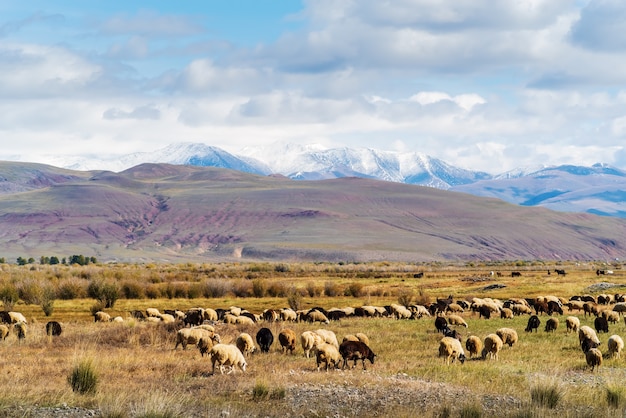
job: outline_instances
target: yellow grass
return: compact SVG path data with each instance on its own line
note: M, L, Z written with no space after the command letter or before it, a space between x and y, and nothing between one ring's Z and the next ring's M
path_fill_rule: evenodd
M332 415L351 416L367 412L369 416L436 416L447 408L456 416L463 407L479 406L492 415L495 403L503 403L508 409L504 416L623 416L625 407L611 408L606 401L607 386L615 391L625 386L626 371L623 360L605 358L602 367L594 374L588 370L576 336L565 332L564 316L556 333L544 333L545 315L538 333L524 333L527 317L481 319L475 314L463 313L470 328L458 328L465 338L471 333L482 337L503 326L516 329L521 340L511 348L505 346L496 362L473 359L448 366L437 357L440 335L435 331L433 318L410 320L351 318L327 325L262 323L252 326L216 325L223 342L232 343L240 332L249 332L253 337L261 326L268 326L276 337L282 328L289 327L298 333L323 327L334 331L340 339L348 333L365 332L378 356L374 365L367 363L368 371L362 369L315 372L315 360L304 358L300 344L294 356L281 354L276 340L270 353L251 355L247 372L212 376L209 361L194 348L174 350L176 326L127 320L130 309L185 309L196 306L221 308L237 305L254 312L287 306L287 297L239 298L229 294L219 298L119 299L109 313L125 317L125 323L94 323L89 311L94 299L55 300L53 315L46 318L38 305L18 303L13 309L22 312L29 321L27 339L20 344L13 333L0 344L0 394L0 416L19 416L38 407L69 405L99 410L105 416L215 416L225 412L239 416L319 416ZM312 265L289 265L290 273L276 274L270 265L254 271L269 283L276 281L305 291L309 281L322 288L331 280L343 288L357 281L363 284L363 296L303 296L303 306L340 307L396 303L399 291L409 291L423 300L451 295L458 300L474 297L532 297L548 293L566 297L584 292L589 285L603 280L625 285L625 277L619 269L614 276L596 277L593 265L567 265L568 275L560 278L543 266L413 266L385 264L320 266ZM226 280L240 280L252 270L247 265L189 266L93 266L90 274L126 280L128 275L147 281L159 275L165 282L184 276L191 280L205 280L208 270ZM73 392L66 379L73 367L83 359L91 360L100 380L95 394L82 395ZM531 404L530 390L538 385L549 385L557 382L564 393L555 411ZM50 318L64 323L63 335L54 339L45 335L44 326ZM30 271L5 267L0 280L15 280ZM253 400L253 390L258 384L281 396ZM610 332L626 336L624 321L610 327ZM78 270L61 266L60 273L65 276L79 276ZM507 287L486 292L483 287L497 282ZM582 323L593 327L593 319L577 313ZM56 279L44 268L31 274ZM522 271L522 278L510 278L510 270ZM423 279L411 278L416 271L426 271ZM491 270L504 272L502 277L490 277ZM608 335L600 334L605 352ZM606 293L624 293L623 287ZM356 272L367 277L357 279Z

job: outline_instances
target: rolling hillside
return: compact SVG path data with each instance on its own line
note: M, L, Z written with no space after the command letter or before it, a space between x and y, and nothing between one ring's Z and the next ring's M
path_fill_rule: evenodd
M15 257L64 256L75 254L93 255L102 261L161 261L294 260L346 261L389 260L425 261L440 260L504 260L527 259L611 260L626 255L626 223L623 219L555 212L540 208L521 207L498 200L425 187L360 178L347 178L301 182L278 176L261 176L221 168L151 164L143 164L121 172L64 170L44 165L0 161L0 256L12 261Z

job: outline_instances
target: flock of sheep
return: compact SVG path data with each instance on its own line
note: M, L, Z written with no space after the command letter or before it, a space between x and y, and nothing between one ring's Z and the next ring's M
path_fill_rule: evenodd
M365 306L326 310L319 307L297 312L289 308L265 310L262 314L254 314L238 307L226 309L194 308L185 312L173 311L160 312L154 308L148 309L144 312L132 311L131 315L139 319L156 322L180 321L186 326L178 331L175 348L196 345L201 354L209 357L215 371L231 373L236 367L245 372L248 356L257 349L252 336L242 332L232 344L223 344L214 327L216 323L253 325L265 321L303 322L327 324L331 321L349 317L390 317L401 319L435 318L435 329L443 334L439 344L439 354L447 365L458 360L462 364L469 357L497 360L503 346L513 347L519 340L517 331L509 327L502 327L482 338L470 334L462 345L462 336L455 327L468 328L468 314L488 319L493 315L506 319L521 315L529 315L526 332L537 331L541 323L540 315L546 314L545 332L557 331L560 323L557 315L563 315L564 308L596 316L595 330L588 326L580 326L580 319L572 314L565 319L567 332L578 332L580 346L592 371L602 364L603 355L599 349L600 343L596 332L608 332L608 323L615 323L626 310L626 303L622 295L600 295L597 299L592 296L575 296L568 300L552 296L544 296L526 299L516 298L503 301L489 298L466 300L440 299L428 306L418 305L404 306L396 304L385 306ZM353 361L353 368L360 359L365 370L365 359L374 364L375 355L369 347L369 339L362 333L345 336L340 345L334 332L324 329L318 329L313 331L304 331L300 336L300 344L306 357L315 356L318 370L347 366L349 361ZM283 329L277 337L283 352L292 353L296 350L296 333L290 329ZM275 339L269 328L263 327L256 333L256 340L261 352L267 352ZM619 335L611 335L607 342L607 357L619 357L625 343ZM100 314L95 314L95 320L114 320Z
M554 296L543 296L526 299L511 299L504 301L487 298L483 299L475 298L470 301L453 301L451 297L447 299L439 299L431 308L430 313L436 316L435 328L445 336L440 340L439 355L448 364L458 359L461 364L465 361L466 355L461 342L461 335L448 325L454 325L468 327L467 322L457 314L466 310L479 313L479 317L489 318L493 315L498 315L503 319L509 319L516 315L530 314L525 332L537 331L541 323L539 316L545 313L548 317L545 322L544 332L555 332L559 326L559 319L550 315L556 314L563 315L565 306L571 311L583 311L585 316L595 314L594 329L589 326L581 326L579 317L571 315L566 318L566 332L578 332L580 346L588 365L592 371L602 364L603 355L599 348L601 344L596 332L608 332L608 324L618 322L622 313L626 312L626 303L623 295L615 295L600 295L596 298L590 295L574 296L568 300ZM498 354L504 345L511 347L518 341L518 334L513 328L503 327L486 336L483 340L473 334L467 337L464 348L469 352L470 358L480 352L482 359L498 359ZM620 358L624 345L623 339L615 333L608 338L606 356L612 358ZM607 306L613 304L612 309Z

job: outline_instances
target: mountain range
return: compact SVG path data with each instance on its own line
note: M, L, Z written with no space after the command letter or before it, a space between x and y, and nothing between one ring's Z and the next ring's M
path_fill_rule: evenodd
M501 200L434 188L368 178L348 177L321 180L297 181L282 175L255 174L224 168L145 163L118 172L103 170L72 170L41 164L18 162L0 162L0 256L8 259L48 256L64 257L74 254L97 257L99 261L142 262L207 262L240 260L321 261L369 261L398 260L414 262L440 260L602 260L607 263L626 255L626 220L583 213L568 213L510 204Z
M605 216L626 217L626 171L600 163L588 167L569 165L520 168L504 173L494 175L455 167L443 161L420 153L383 151L366 148L336 148L328 149L315 145L275 144L271 146L244 148L237 156L219 148L197 143L178 143L156 151L137 153L114 159L80 159L69 157L58 160L57 166L78 170L108 169L114 171L122 171L145 162L184 165L221 167L259 175L279 174L295 180L317 180L350 177L368 178L400 183L419 185L501 199L507 202L525 206L539 206L559 211L592 213Z

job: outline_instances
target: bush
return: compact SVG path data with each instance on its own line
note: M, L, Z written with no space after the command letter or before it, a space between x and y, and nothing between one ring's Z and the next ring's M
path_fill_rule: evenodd
M556 408L563 395L562 391L558 385L554 383L548 384L542 384L531 388L531 400L533 404L552 409Z
M104 304L104 308L112 308L119 297L120 290L119 289L118 284L112 281L108 282L101 280L92 280L89 284L87 288L87 295L92 298L96 299Z
M83 359L79 364L75 366L68 377L68 382L72 388L73 391L82 394L86 394L95 393L97 388L98 377L94 367L91 361L87 359Z
M288 292L289 292L287 288L284 284L276 282L273 282L267 289L267 295L271 297L283 297L287 296Z
M218 298L223 297L230 292L230 284L218 279L211 279L205 281L202 286L202 293L205 298Z
M232 291L235 296L244 298L249 297L252 295L252 284L248 281L246 281L240 280L233 285Z
M135 281L127 281L121 284L121 292L124 298L129 299L143 299L145 296L145 289L143 285Z
M287 301L290 308L296 311L300 310L302 307L302 300L303 298L301 293L294 287L289 290L289 293L287 297Z
M410 306L412 303L414 296L414 294L413 290L409 289L401 289L398 293L398 299L397 299L399 304L405 306Z
M265 282L261 279L256 279L252 281L252 292L254 296L254 297L261 298L265 296L267 291L267 287Z
M17 289L15 285L11 283L3 283L0 287L0 301L2 301L5 311L9 311L12 310L15 304L19 299L19 294Z
M345 289L344 294L346 296L351 296L356 298L361 297L364 295L363 288L364 290L364 286L362 283L358 282L353 282Z
M313 297L320 296L321 294L321 289L317 288L313 282L309 281L306 286L307 294L308 292L309 297Z
M326 281L324 285L324 293L326 296L333 297L338 296L341 292L340 286L337 284L330 281Z
M69 278L64 280L58 285L57 294L58 298L64 300L70 300L84 298L87 293L86 291L87 283L85 280L78 278Z

